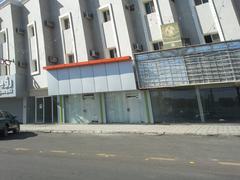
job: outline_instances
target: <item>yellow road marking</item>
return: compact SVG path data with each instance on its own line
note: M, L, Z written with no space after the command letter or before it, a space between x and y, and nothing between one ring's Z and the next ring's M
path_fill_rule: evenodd
M53 150L49 152L56 153L61 153L62 154L67 153L67 151L59 150Z
M111 157L115 157L117 155L113 154L108 154L102 153L100 154L95 154L98 156L107 158Z
M29 151L31 149L25 148L15 148L16 151Z
M240 163L232 162L217 162L222 165L235 166L240 166Z
M145 158L146 161L152 160L163 161L175 161L177 160L173 158L159 157L148 157L150 158Z

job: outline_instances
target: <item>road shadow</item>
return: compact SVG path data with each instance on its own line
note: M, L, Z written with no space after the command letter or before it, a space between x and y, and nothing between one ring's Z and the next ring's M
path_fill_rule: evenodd
M9 133L7 137L0 136L0 141L4 141L15 140L23 140L29 138L36 137L37 135L36 133L32 132L21 132L18 134Z

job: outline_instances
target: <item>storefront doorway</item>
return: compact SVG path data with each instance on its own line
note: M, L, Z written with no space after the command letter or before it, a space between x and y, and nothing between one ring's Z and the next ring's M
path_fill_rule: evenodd
M106 115L107 119L107 123L122 123L126 124L130 123L134 124L141 123L147 123L147 116L146 107L144 99L144 95L142 92L134 91L132 92L122 92L106 93L105 96Z
M35 99L35 106L36 104L35 113L35 123L38 124L44 124L44 123L48 124L57 123L57 97L39 97Z

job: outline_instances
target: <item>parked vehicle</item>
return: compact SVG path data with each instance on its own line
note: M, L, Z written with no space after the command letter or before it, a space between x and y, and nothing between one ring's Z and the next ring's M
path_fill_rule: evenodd
M20 132L20 123L16 120L16 116L14 116L10 113L6 111L1 111L0 109L0 131L1 135L5 137L8 136L8 132L11 131L16 134Z

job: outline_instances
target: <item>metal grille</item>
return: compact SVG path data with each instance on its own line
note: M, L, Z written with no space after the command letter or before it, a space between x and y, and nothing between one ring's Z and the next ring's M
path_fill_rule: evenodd
M240 81L240 41L236 46L236 41L231 44L223 43L220 44L208 45L191 48L182 48L173 50L148 53L137 55L135 55L136 68L139 86L140 89L167 87L182 86L203 84L220 83L224 83Z

